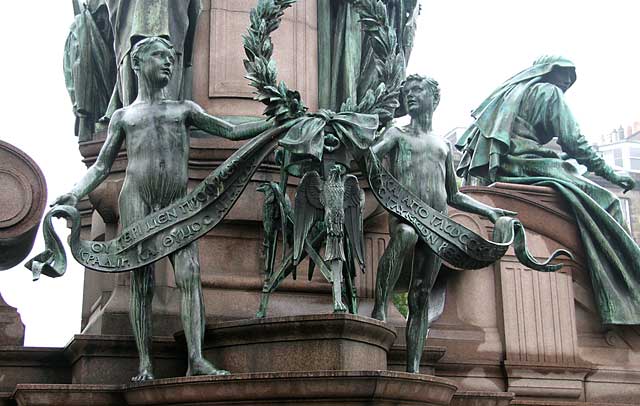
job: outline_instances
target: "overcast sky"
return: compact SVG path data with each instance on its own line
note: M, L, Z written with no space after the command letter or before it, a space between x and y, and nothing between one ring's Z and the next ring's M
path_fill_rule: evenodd
M629 0L589 2L582 0L540 0L533 2L518 0L423 0L423 9L409 71L433 76L441 85L442 99L434 118L434 131L443 134L456 127L468 125L470 112L497 86L515 73L527 67L541 54L562 54L577 64L577 82L567 93L568 101L585 134L593 140L621 125L626 126L640 119L640 55L637 30L640 2ZM25 151L40 165L47 178L50 201L71 188L85 171L73 132L73 118L62 75L62 53L69 26L73 19L71 0L27 0L0 2L0 35L3 40L3 63L0 88L4 93L0 101L0 138ZM0 291L7 302L18 309L26 326L26 344L33 346L64 346L80 328L83 274L78 266L71 267L65 276L56 280L45 277L33 284L29 271L20 266L0 274ZM33 254L44 247L39 237Z

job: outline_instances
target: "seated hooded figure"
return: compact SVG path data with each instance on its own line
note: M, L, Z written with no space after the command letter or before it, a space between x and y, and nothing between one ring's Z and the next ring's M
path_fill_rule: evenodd
M575 65L565 58L557 56L544 56L535 61L533 65L509 79L486 99L472 114L476 120L459 140L456 147L464 153L456 173L468 181L478 177L482 183L490 183L495 181L553 187L567 200L574 212L580 231L600 316L604 324L640 324L640 249L629 235L624 224L620 203L615 195L584 177L575 164L566 160L572 158L592 172L627 191L634 187L634 180L627 175L617 173L600 157L583 136L565 100L564 93L576 80ZM544 146L556 137L563 154Z

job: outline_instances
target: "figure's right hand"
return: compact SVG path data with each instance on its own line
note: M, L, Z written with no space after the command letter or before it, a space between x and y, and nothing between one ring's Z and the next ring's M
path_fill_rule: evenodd
M58 197L50 206L51 207L59 205L65 205L74 206L78 203L78 199L76 195L72 193L67 193Z

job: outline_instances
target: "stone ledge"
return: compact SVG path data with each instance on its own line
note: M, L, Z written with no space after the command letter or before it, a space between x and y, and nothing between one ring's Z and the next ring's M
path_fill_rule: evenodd
M383 405L392 404L400 406L406 405L441 406L448 405L456 389L455 385L447 380L430 376L383 371L320 371L314 372L242 374L216 377L179 378L160 380L138 385L132 385L125 389L125 398L130 406L140 406L220 404L231 402L235 405L254 405L258 403L265 406L278 404L319 405Z
M493 392L471 391L459 391L454 394L450 406L509 406L511 401L515 398L515 394L511 392Z
M507 374L508 384L508 391L513 392L518 396L545 398L564 398L575 399L584 398L585 389L584 385L586 377L592 370L591 367L584 365L563 365L521 362L513 362L505 361L504 366Z
M64 356L62 348L42 348L10 346L2 346L0 349L0 392L12 392L17 384L27 382L39 384L52 383L61 384L70 383L71 379L69 365Z
M283 372L292 371L355 370L387 370L387 354L396 337L395 330L384 323L367 317L344 314L322 314L316 315L281 317L224 322L209 326L206 331L203 349L204 355L218 366L236 373ZM184 342L184 335L180 334L175 337L178 342Z
M126 404L123 397L121 386L105 385L54 385L18 384L13 394L13 398L19 406L122 406Z
M71 383L75 384L96 385L106 384L115 385L129 383L131 377L137 373L138 365L138 354L133 336L103 335L76 335L64 350L71 369ZM186 355L176 344L172 337L153 337L151 353L154 364L155 376L161 378L184 375L186 368Z

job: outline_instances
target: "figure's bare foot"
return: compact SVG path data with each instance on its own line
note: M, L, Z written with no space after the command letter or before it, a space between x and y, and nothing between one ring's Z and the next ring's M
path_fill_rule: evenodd
M138 375L135 376L131 378L132 383L133 382L142 382L155 379L152 372L150 368L149 369L145 368L141 368Z
M217 375L230 375L230 372L225 370L215 368L214 365L202 357L195 359L191 361L187 372L187 376Z

